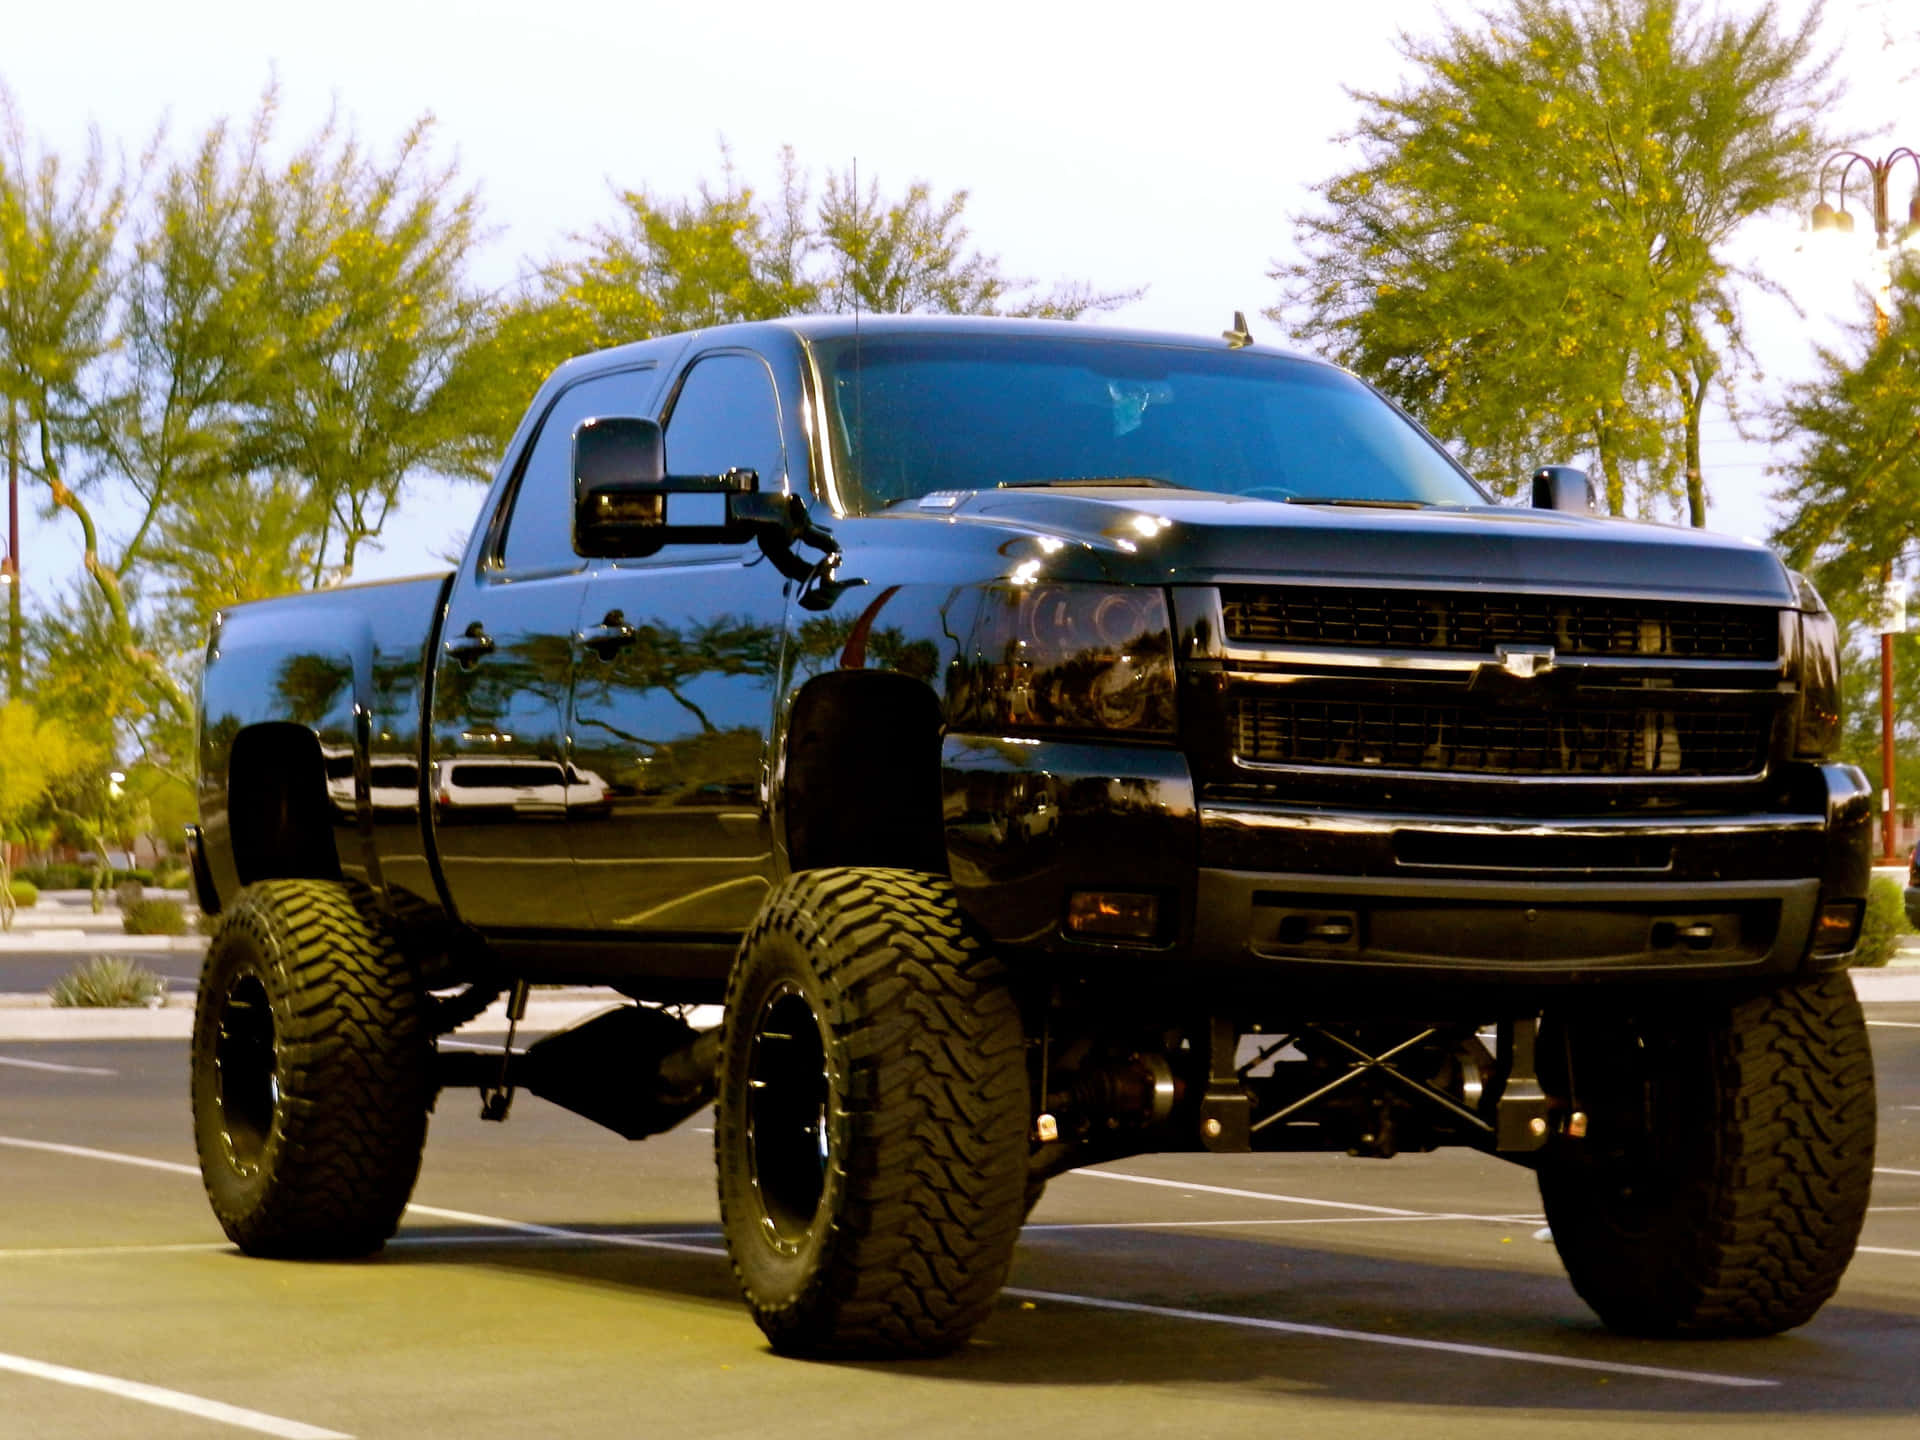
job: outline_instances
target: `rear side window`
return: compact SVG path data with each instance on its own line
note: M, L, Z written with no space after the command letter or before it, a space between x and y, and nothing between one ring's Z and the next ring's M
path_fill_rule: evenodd
M572 546L572 442L575 429L588 418L646 416L656 382L654 369L649 367L588 377L563 390L545 414L517 482L500 561L505 570L578 568L581 564Z

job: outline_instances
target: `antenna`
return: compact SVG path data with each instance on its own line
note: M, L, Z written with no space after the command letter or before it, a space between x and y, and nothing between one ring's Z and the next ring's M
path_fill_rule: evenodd
M1222 338L1227 341L1231 349L1243 348L1253 343L1253 338L1250 333L1243 312L1236 310L1233 315L1233 327L1229 330L1222 332Z
M859 486L863 495L866 489L863 476L864 460L863 398L864 374L860 324L861 308L859 273L856 265L853 277L853 336L855 392L854 421L854 444L849 446L849 460L855 472L852 478ZM861 218L861 196L858 183L858 163L856 154L851 160L851 188L856 223Z

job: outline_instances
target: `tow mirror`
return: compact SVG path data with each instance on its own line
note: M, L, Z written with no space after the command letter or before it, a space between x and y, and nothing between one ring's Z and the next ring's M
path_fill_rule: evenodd
M1532 507L1575 513L1593 513L1596 509L1596 498L1590 478L1583 470L1569 466L1552 465L1539 468L1532 477Z
M666 473L663 434L658 422L628 416L588 419L574 431L573 458L575 486L574 547L578 554L594 557L637 557L652 554L668 543L739 544L753 536L759 477L751 470L734 469L720 475L670 476Z

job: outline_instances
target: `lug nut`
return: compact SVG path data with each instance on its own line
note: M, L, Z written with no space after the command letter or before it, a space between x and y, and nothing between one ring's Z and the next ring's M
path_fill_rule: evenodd
M1204 1136L1208 1139L1218 1139L1223 1132L1223 1127L1221 1122L1218 1118L1210 1117L1203 1121L1202 1129Z
M1058 1139L1058 1126L1056 1118L1050 1113L1043 1112L1036 1117L1034 1131L1036 1140L1042 1143L1049 1143Z
M1548 1129L1548 1124L1545 1118L1536 1116L1528 1122L1529 1132L1536 1138L1545 1136Z
M1575 1110L1569 1117L1566 1132L1571 1138L1583 1138L1587 1132L1588 1126L1588 1118L1585 1112Z

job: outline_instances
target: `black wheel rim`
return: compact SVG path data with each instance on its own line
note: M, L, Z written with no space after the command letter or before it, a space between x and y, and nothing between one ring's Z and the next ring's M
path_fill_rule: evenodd
M824 1198L831 1154L829 1123L830 1085L822 1031L810 1002L796 987L783 983L768 995L755 1019L746 1090L746 1137L750 1177L760 1203L764 1228L777 1248L794 1250L810 1235Z
M264 988L257 976L240 976L229 989L222 1004L214 1056L225 1143L235 1168L244 1173L256 1168L265 1150L280 1096L273 1015Z

